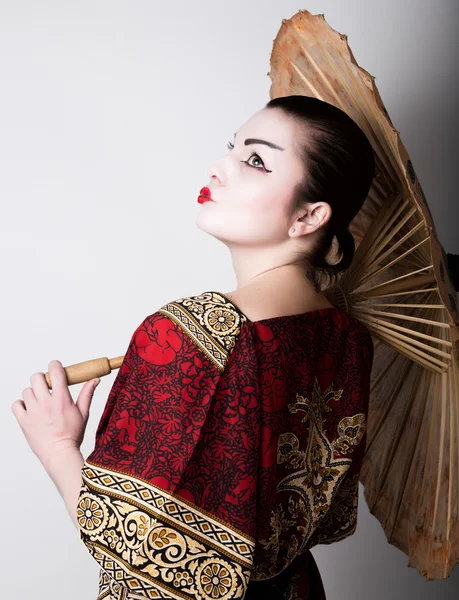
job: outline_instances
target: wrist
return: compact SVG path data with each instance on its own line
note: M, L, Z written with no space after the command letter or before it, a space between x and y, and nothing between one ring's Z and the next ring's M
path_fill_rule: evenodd
M74 443L65 443L53 448L53 452L49 455L49 459L43 463L51 480L52 480L62 497L67 507L70 517L78 529L77 510L78 499L81 487L81 472L84 462L84 458L78 446Z
M74 442L69 442L61 442L55 446L53 448L46 458L41 461L47 473L51 476L57 471L61 470L63 464L68 461L72 457L78 455L82 455L79 446Z

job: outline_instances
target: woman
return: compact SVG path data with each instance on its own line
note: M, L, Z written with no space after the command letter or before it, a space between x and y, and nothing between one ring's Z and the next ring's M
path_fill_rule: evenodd
M229 152L211 165L209 186L201 191L212 199L202 202L196 225L228 246L237 278L237 289L227 293L212 290L172 301L144 319L132 336L97 429L94 451L84 461L76 514L81 539L100 566L99 598L288 599L325 599L323 584L310 550L314 545L338 541L354 533L356 527L359 475L366 442L366 423L373 352L372 338L364 325L329 302L324 292L327 284L352 263L355 242L347 227L365 201L375 171L371 145L361 130L344 112L320 100L299 95L273 99L238 130ZM334 235L339 245L339 263L330 263Z

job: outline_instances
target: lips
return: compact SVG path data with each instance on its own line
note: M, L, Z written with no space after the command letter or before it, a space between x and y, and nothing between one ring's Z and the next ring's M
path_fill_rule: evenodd
M213 199L211 197L211 190L207 187L203 187L200 191L200 196L207 196L209 199Z
M200 190L200 194L198 197L198 203L203 203L207 201L214 201L211 197L211 191L208 187L204 187Z

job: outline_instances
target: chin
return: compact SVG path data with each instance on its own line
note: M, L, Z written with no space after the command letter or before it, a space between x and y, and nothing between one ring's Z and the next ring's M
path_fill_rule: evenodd
M218 240L224 242L225 240L224 232L220 230L210 222L206 222L206 218L201 218L201 215L198 215L195 220L195 224L197 228Z
M203 231L212 235L212 225L206 217L200 212L195 219L195 224L197 228Z

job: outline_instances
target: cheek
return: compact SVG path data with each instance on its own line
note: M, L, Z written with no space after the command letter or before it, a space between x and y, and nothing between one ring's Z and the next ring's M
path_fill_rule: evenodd
M245 197L244 202L237 203L237 209L231 221L236 219L246 232L250 231L255 233L255 238L269 240L278 239L282 239L288 229L287 220L285 210L281 196L276 189L271 186L262 189L258 188L252 195Z
M231 192L225 197L221 196L221 205L203 206L196 220L197 226L221 239L241 243L259 243L276 240L283 241L288 230L286 210L286 191L283 186L280 191L278 187L266 180L262 186L259 181L247 181L242 185L232 187Z
M286 207L285 190L279 190L277 187L268 185L261 190L259 189L249 198L245 209L258 218L266 223L270 222L281 226L286 220Z

